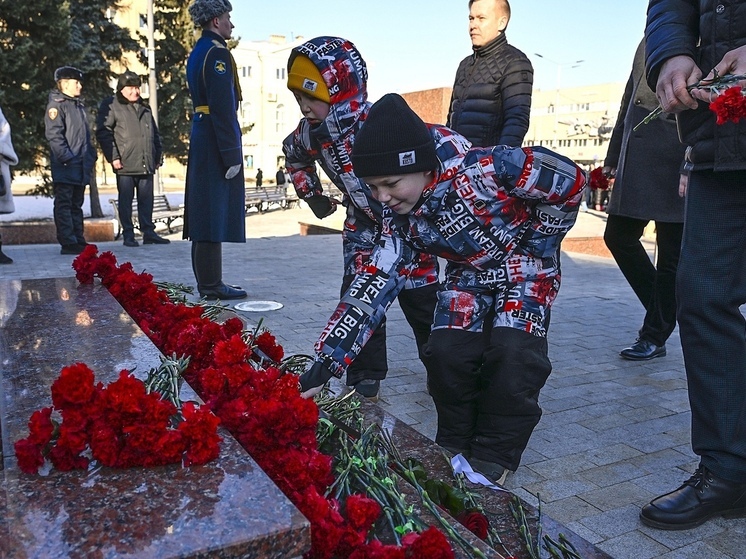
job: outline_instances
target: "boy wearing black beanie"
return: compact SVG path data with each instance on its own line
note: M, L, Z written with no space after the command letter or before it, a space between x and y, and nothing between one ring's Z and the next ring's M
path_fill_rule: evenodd
M301 378L301 387L309 397L331 376L342 374L407 279L401 264L414 249L447 259L446 280L438 298L432 330L423 352L431 394L438 414L437 444L468 457L473 467L500 485L509 471L515 471L533 430L542 415L537 398L552 369L546 352L549 311L560 287L559 242L575 222L585 186L585 173L568 159L543 148L514 148L503 146L457 150L459 135L447 128L425 124L397 94L388 94L373 105L352 149L352 162L356 175L363 178L384 208L384 232L363 273L356 275L316 345L316 363Z

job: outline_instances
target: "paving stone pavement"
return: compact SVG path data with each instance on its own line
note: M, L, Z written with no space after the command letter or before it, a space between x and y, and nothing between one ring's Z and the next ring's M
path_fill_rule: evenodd
M553 371L540 396L544 414L530 441L519 470L508 477L506 487L534 505L540 495L543 511L617 559L746 558L746 520L713 519L697 529L681 532L666 532L643 527L638 518L639 508L658 494L679 486L698 465L689 443L690 417L682 355L677 329L667 344L668 356L648 362L629 362L618 357L619 350L634 341L644 311L612 259L564 251L562 287L554 307L549 342ZM254 323L262 317L289 353L308 353L337 302L342 271L341 240L338 235L300 237L298 222L312 219L308 208L249 215L247 219L247 244L223 244L224 280L247 288L251 299L279 301L284 308L266 313L241 313ZM437 419L432 402L425 390L425 370L417 358L413 336L396 302L389 312L389 375L382 385L380 406L429 437L434 439ZM130 261L136 270L146 270L157 280L194 284L190 263L190 245L176 233L170 245L126 248L120 242L100 243L100 250L111 250L120 262ZM16 262L0 268L0 276L19 279L70 276L72 257L60 255L57 245L18 245L3 248ZM605 220L599 212L581 214L573 236L601 236Z

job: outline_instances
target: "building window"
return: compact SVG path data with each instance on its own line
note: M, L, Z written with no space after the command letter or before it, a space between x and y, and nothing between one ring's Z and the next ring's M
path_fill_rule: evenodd
M550 113L550 114L555 112L555 108L554 104L550 104L547 109L547 112Z
M276 123L276 132L281 132L286 131L285 118L285 108L283 104L278 104L276 108L276 113L275 117Z
M242 77L247 78L251 77L251 73L252 67L250 66L246 66L242 67Z
M253 122L253 113L252 106L250 102L244 102L241 107L241 122L243 127L248 126Z
M253 168L254 164L254 159L253 155L249 154L248 154L244 156L245 162L245 168L249 168L249 169Z
M285 80L286 76L286 69L284 68L278 68L276 71L276 78L279 80Z
M142 29L147 28L147 15L145 14L139 14L139 27Z

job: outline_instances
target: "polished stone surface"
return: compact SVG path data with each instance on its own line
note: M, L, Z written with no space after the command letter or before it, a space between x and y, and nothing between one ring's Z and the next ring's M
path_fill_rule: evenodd
M452 483L453 473L450 463L450 453L429 439L378 406L363 400L361 408L367 421L376 423L391 436L391 440L403 456L420 461L431 479ZM481 496L481 504L493 526L497 528L505 548L495 550L489 557L512 557L520 559L529 557L519 533L518 526L510 510L510 503L514 496L509 491L500 491L469 483L470 489ZM567 528L546 515L542 515L541 528L543 533L558 541L560 532L568 539L583 559L610 559L610 556ZM538 512L532 505L522 502L523 507L534 537L536 537ZM454 547L454 551L460 556L461 550Z
M288 558L301 556L310 546L310 525L236 441L224 430L220 457L206 465L188 468L177 466L118 470L98 467L88 471L62 472L54 470L47 476L25 475L18 470L13 451L13 442L27 435L26 423L32 411L51 404L50 387L62 367L78 361L86 363L103 383L116 379L121 368L132 369L142 379L150 368L159 365L159 353L112 297L102 286L79 286L73 278L31 280L0 280L0 414L4 454L4 470L0 474L0 557L10 559L33 557L73 558L146 557L239 557Z

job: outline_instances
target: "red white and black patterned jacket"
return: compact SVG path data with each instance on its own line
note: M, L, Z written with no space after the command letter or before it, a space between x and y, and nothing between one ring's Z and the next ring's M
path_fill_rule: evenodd
M348 208L343 234L345 275L358 273L373 250L380 230L383 207L373 196L368 186L354 174L350 157L354 140L366 117L371 105L367 100L367 69L363 59L352 42L336 37L316 37L294 48L289 58L288 69L292 65L294 58L300 54L309 58L319 70L330 92L330 111L325 120L313 128L306 118L301 119L297 129L284 140L285 164L299 198L304 200L323 195L323 187L316 170L316 161L344 196L343 204ZM437 282L437 260L427 255L413 255L408 287L419 287Z
M336 376L341 376L360 351L405 282L408 253L416 249L448 259L445 288L451 290L504 292L522 276L559 278L559 250L561 240L575 222L585 183L585 173L567 158L540 147L522 149L505 146L468 149L469 143L447 127L429 126L440 164L435 182L426 188L418 207L408 215L397 215L384 206L384 225L381 237L363 273L358 274L343 297L316 345L317 359ZM528 293L524 296L541 299L538 304L550 306L557 289L552 294ZM542 336L519 320L506 319L506 326L520 328Z

